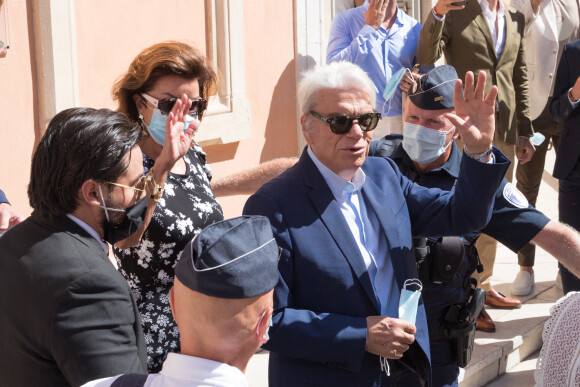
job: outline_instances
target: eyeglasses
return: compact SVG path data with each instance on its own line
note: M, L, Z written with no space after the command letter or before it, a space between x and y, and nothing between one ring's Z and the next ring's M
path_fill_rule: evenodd
M163 114L168 115L173 108L178 98L165 98L158 100L154 98L147 94L140 94L142 98L149 102L156 108L160 110ZM192 104L189 110L189 114L197 118L202 116L207 107L207 101L203 98L199 97L195 99L190 99Z
M340 115L328 118L322 116L310 110L309 114L329 124L331 131L336 134L345 134L349 132L353 125L355 120L357 121L363 131L371 131L375 129L378 123L381 118L381 114L377 112L366 113L359 116Z
M134 186L129 186L113 182L103 181L101 182L103 183L112 185L120 187L132 189L134 192L134 200L137 201L141 199L145 190L146 175L142 175Z

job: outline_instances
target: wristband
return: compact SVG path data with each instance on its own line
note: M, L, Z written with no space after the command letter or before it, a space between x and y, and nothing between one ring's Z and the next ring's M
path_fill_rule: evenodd
M477 161L481 161L485 159L491 154L492 154L493 147L491 147L486 151L482 153L472 154L468 153L465 149L465 146L464 148L464 154L469 157Z
M441 19L445 16L440 14L436 11L436 6L434 6L432 10L434 15L438 18Z

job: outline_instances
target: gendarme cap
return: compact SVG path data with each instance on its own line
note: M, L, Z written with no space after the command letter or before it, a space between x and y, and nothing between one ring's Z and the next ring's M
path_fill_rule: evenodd
M175 274L179 281L190 289L212 297L232 299L250 298L267 292L274 288L278 281L278 262L279 252L277 244L273 236L269 220L263 216L242 216L235 218L221 221L211 224L204 229L187 245L175 267Z
M455 81L458 79L457 73L454 67L450 65L442 65L435 68L420 77L417 81L417 88L413 93L409 93L408 96L413 103L419 108L427 110L436 110L454 108L453 98Z

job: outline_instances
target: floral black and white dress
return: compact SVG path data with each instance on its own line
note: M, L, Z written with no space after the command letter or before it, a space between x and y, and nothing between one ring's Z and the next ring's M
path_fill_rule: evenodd
M129 283L139 310L146 343L148 356L147 364L149 373L159 372L168 352L179 352L179 335L177 326L172 316L169 301L169 289L173 286L174 267L185 246L206 226L223 219L223 213L213 194L210 184L211 173L206 161L205 154L198 145L194 145L183 158L186 164L187 172L183 175L170 173L166 181L163 196L158 202L149 225L145 232L139 245L125 250L113 249L121 273ZM154 165L154 161L143 154L145 174Z

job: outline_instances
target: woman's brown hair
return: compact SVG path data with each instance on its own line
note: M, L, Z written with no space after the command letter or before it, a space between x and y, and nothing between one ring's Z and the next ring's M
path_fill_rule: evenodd
M137 55L130 65L128 71L115 82L112 91L113 99L118 102L117 111L127 114L132 120L138 120L139 115L133 98L134 94L146 93L150 91L161 77L169 75L176 75L188 80L198 80L201 97L207 100L209 96L215 94L217 87L217 76L203 55L196 49L184 43L171 41L154 44Z

